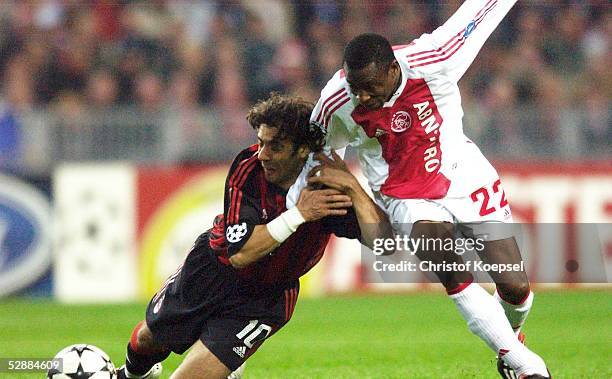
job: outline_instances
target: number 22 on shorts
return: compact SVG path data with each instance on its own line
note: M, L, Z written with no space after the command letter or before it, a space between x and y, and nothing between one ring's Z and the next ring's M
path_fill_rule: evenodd
M479 214L481 217L486 216L494 212L507 206L508 204L505 193L501 187L501 180L499 179L491 186L492 194L487 186L479 188L471 194L471 198L474 203L482 202L480 208ZM498 206L490 200L496 195L501 191L500 201Z

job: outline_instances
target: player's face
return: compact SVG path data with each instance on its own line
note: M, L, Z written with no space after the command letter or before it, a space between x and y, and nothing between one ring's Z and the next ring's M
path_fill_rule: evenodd
M349 70L346 65L344 67L349 85L352 93L356 95L360 104L369 109L375 110L380 108L390 99L397 87L400 73L400 69L396 60L388 67L382 67L373 62L361 70Z
M279 129L263 124L259 126L257 134L259 146L258 154L258 158L261 162L266 180L277 185L286 190L294 183L301 171L309 150L305 147L294 148L294 144L288 139L280 139L276 137Z

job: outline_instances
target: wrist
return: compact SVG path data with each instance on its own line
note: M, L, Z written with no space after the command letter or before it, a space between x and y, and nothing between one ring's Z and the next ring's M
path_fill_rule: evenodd
M298 227L306 221L297 206L284 212L266 225L266 226L271 237L279 243L283 242L296 231Z
M359 214L360 212L365 211L369 208L369 205L372 201L369 195L361 188L356 191L351 197L351 202L352 200L354 210Z
M348 195L354 200L355 199L360 198L364 196L369 197L367 194L356 179L353 179L350 184L347 188L345 192Z

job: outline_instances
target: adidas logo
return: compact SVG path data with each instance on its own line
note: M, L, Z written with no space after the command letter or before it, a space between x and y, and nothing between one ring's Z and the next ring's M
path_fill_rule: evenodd
M499 349L498 356L498 358L501 358L508 353L509 353L510 350L506 349Z
M236 346L238 347L234 347L233 350L239 357L244 358L244 356L246 352L246 347L244 346Z
M375 138L382 137L380 136L384 135L388 133L384 130L379 128L378 127L375 133Z

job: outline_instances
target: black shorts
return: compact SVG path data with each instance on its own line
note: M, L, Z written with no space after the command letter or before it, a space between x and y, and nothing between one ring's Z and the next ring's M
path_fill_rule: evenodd
M199 339L216 357L232 371L236 369L259 348L266 338L272 335L288 322L293 312L299 291L299 281L272 289L254 291L251 286L239 280L234 269L219 262L208 243L208 233L204 233L197 240L182 266L173 275L169 277L162 288L151 300L146 310L146 322L152 332L155 341L178 354L182 354Z

